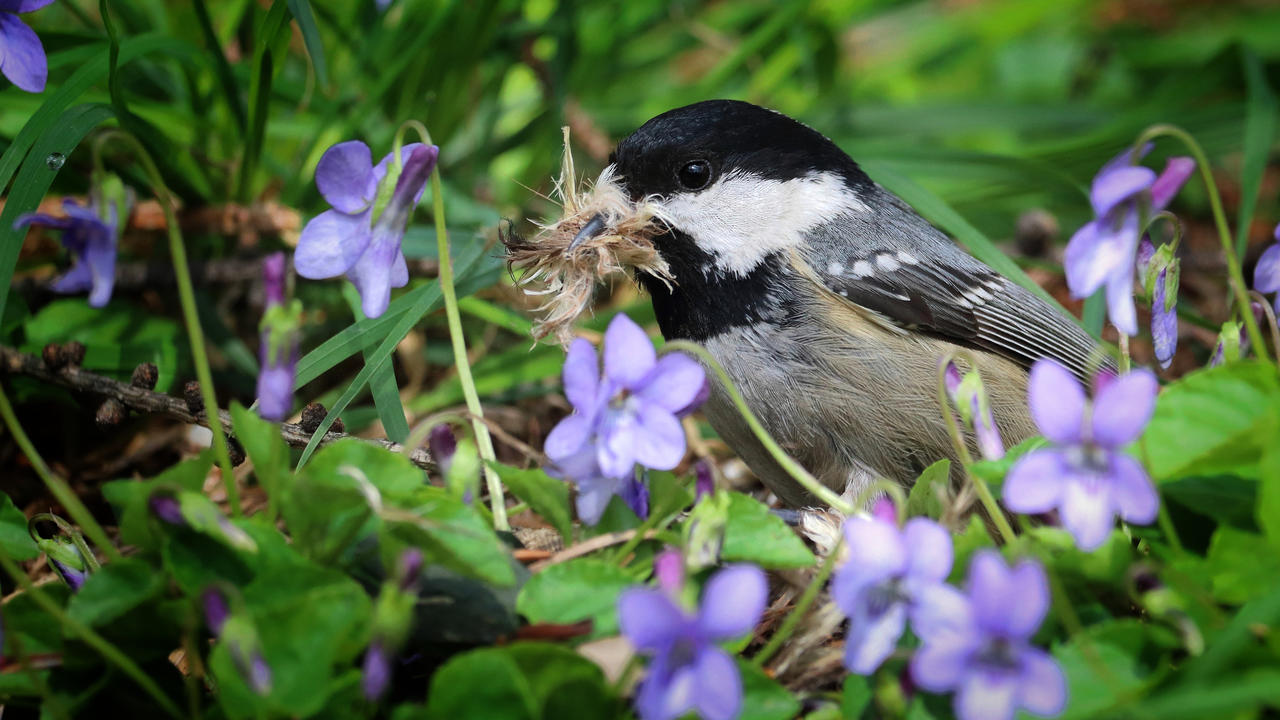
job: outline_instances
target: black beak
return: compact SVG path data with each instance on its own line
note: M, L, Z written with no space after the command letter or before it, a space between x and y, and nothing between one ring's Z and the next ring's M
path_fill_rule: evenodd
M605 217L601 214L596 214L580 229L565 252L570 252L583 243L600 235L607 229L607 223Z

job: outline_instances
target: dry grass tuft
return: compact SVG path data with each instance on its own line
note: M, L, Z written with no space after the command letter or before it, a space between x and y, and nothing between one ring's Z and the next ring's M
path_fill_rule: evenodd
M595 285L605 277L632 268L652 275L670 284L672 279L668 266L655 249L653 237L665 231L665 226L657 216L657 208L650 198L632 201L609 166L592 185L579 189L569 142L569 128L564 130L564 152L561 174L556 182L555 194L562 207L561 218L547 224L539 223L539 230L530 240L513 232L504 233L502 239L506 246L508 268L522 271L516 283L527 295L546 296L546 301L537 308L542 317L535 322L534 338L552 335L564 346L573 338L573 324L590 303ZM598 213L605 219L606 229L600 234L570 249L577 233Z

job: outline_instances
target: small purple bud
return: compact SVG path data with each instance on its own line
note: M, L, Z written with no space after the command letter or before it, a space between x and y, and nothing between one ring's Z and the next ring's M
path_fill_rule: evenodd
M421 551L415 548L410 548L401 554L398 565L398 574L400 589L407 592L413 590L420 578L424 562L424 557Z
M684 584L684 560L679 551L669 548L659 553L654 560L654 574L661 589L671 597L677 597Z
M1135 262L1139 284L1146 286L1147 276L1151 263L1156 251L1155 247L1149 236L1144 234L1139 243L1136 254Z
M261 696L270 693L272 676L270 668L260 652L254 652L251 658L246 679L252 690Z
M954 362L947 361L944 372L944 382L948 395L954 400L962 382L962 376L958 368Z
M897 513L896 506L892 499L888 497L880 497L873 503L871 513L874 518L878 521L892 525L897 525Z
M365 697L371 701L377 701L385 694L390 682L391 670L389 660L385 651L380 642L376 640L369 645L365 655L363 664L362 687Z
M695 473L695 501L700 500L705 496L713 494L715 491L714 479L710 462L704 459L701 459L696 462L694 467Z
M1005 454L1003 442L990 411L990 406L985 407L985 412L979 412L979 405L975 396L974 404L975 430L980 452L986 460L998 460L1003 458Z
M447 424L440 424L430 430L428 442L431 455L434 459L441 474L447 475L457 448L457 440L451 427Z
M188 524L181 512L180 504L177 498L171 495L157 493L151 496L148 502L152 513L161 520L169 524L177 526L184 526Z
M213 588L204 590L201 597L207 625L215 636L219 635L230 614L230 610L225 597L221 592Z
M1176 306L1170 309L1167 302L1168 284L1168 268L1162 268L1155 280L1151 311L1151 330L1154 353L1162 369L1167 369L1170 365L1177 345L1178 328Z
M619 494L630 509L642 520L647 519L649 515L649 494L648 489L642 481L634 476L622 480Z
M53 566L55 570L72 592L77 592L83 585L87 578L89 573L87 571L75 568L50 556L48 559Z
M265 304L269 307L275 305L283 305L285 297L286 258L284 252L277 252L265 257L263 261L263 283L265 299Z

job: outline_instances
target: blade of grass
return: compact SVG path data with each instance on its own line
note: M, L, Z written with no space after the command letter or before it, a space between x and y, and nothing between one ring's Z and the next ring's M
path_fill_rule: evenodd
M1256 208L1263 175L1269 158L1272 142L1275 136L1277 120L1277 99L1265 76L1261 61L1251 49L1244 46L1241 50L1241 57L1248 88L1248 97L1244 128L1243 160L1241 174L1241 193L1237 216L1236 239L1236 252L1238 257L1245 258L1250 227Z
M318 29L309 0L288 0L288 6L300 29L306 48L311 57L319 86L324 87L328 85L327 73L324 50Z
M201 30L202 37L208 46L208 51L214 59L215 70L220 87L237 125L242 133L247 132L248 123L243 104L234 76L221 44L214 30L205 0L194 0L193 4Z

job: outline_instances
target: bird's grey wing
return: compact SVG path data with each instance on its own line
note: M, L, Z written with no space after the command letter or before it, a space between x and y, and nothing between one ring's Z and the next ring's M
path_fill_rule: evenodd
M994 352L1025 366L1045 356L1060 361L1080 378L1087 378L1093 367L1106 362L1094 339L1058 309L966 253L896 197L876 187L885 201L867 204L877 209L851 213L811 231L801 257L813 275L831 292L883 318L892 325L935 334L958 343Z

